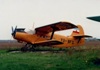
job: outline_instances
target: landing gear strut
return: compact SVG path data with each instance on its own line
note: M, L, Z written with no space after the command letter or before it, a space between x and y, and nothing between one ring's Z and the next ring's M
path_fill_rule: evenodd
M21 48L21 51L24 52L30 51L34 51L36 46L28 43L26 44L25 45L25 46Z

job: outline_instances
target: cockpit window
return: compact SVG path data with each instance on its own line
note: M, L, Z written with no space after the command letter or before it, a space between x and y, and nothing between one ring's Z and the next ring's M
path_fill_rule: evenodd
M37 32L35 30L27 29L25 29L25 32L29 34L35 34Z

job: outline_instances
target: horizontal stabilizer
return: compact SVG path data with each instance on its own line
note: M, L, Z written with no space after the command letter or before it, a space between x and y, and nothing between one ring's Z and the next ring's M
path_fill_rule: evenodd
M85 35L74 35L75 38L82 38L87 37L91 37L93 36Z
M87 37L91 37L93 36L85 35L74 35L74 38L78 39L78 42L76 43L79 43L82 37L83 38Z
M55 40L48 40L44 41L41 41L33 43L34 44L38 45L47 46L53 45L64 44L62 42Z

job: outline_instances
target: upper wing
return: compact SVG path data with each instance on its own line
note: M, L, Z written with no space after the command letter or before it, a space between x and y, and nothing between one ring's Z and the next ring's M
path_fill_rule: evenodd
M54 45L63 44L63 43L57 40L49 40L45 41L41 41L33 43L34 44L38 45L47 46Z
M57 31L64 30L68 29L77 28L77 26L69 22L59 22L55 23L48 25L36 28L35 31L36 29L36 34L38 34L43 35L53 31Z

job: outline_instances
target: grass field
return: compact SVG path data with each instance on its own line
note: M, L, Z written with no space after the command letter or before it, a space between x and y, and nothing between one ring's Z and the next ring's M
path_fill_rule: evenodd
M72 48L74 49L67 49L64 51L58 51L52 52L54 51L48 52L50 51L42 52L44 51L40 52L25 52L27 53L19 52L8 52L5 50L0 50L0 70L100 70L100 66L99 64L95 64L92 62L96 61L97 58L100 58L100 49L95 49L97 50L93 49L87 50L82 49L78 50L80 49L76 49Z
M100 70L100 41L96 42L92 41L90 42L86 42L86 44L84 46L72 48L60 49L52 48L54 49L43 48L44 49L39 48L40 49L39 51L31 52L10 52L7 50L11 50L15 48L19 48L23 45L16 43L0 43L0 70ZM47 49L50 51L46 51ZM46 50L44 51L42 50Z

